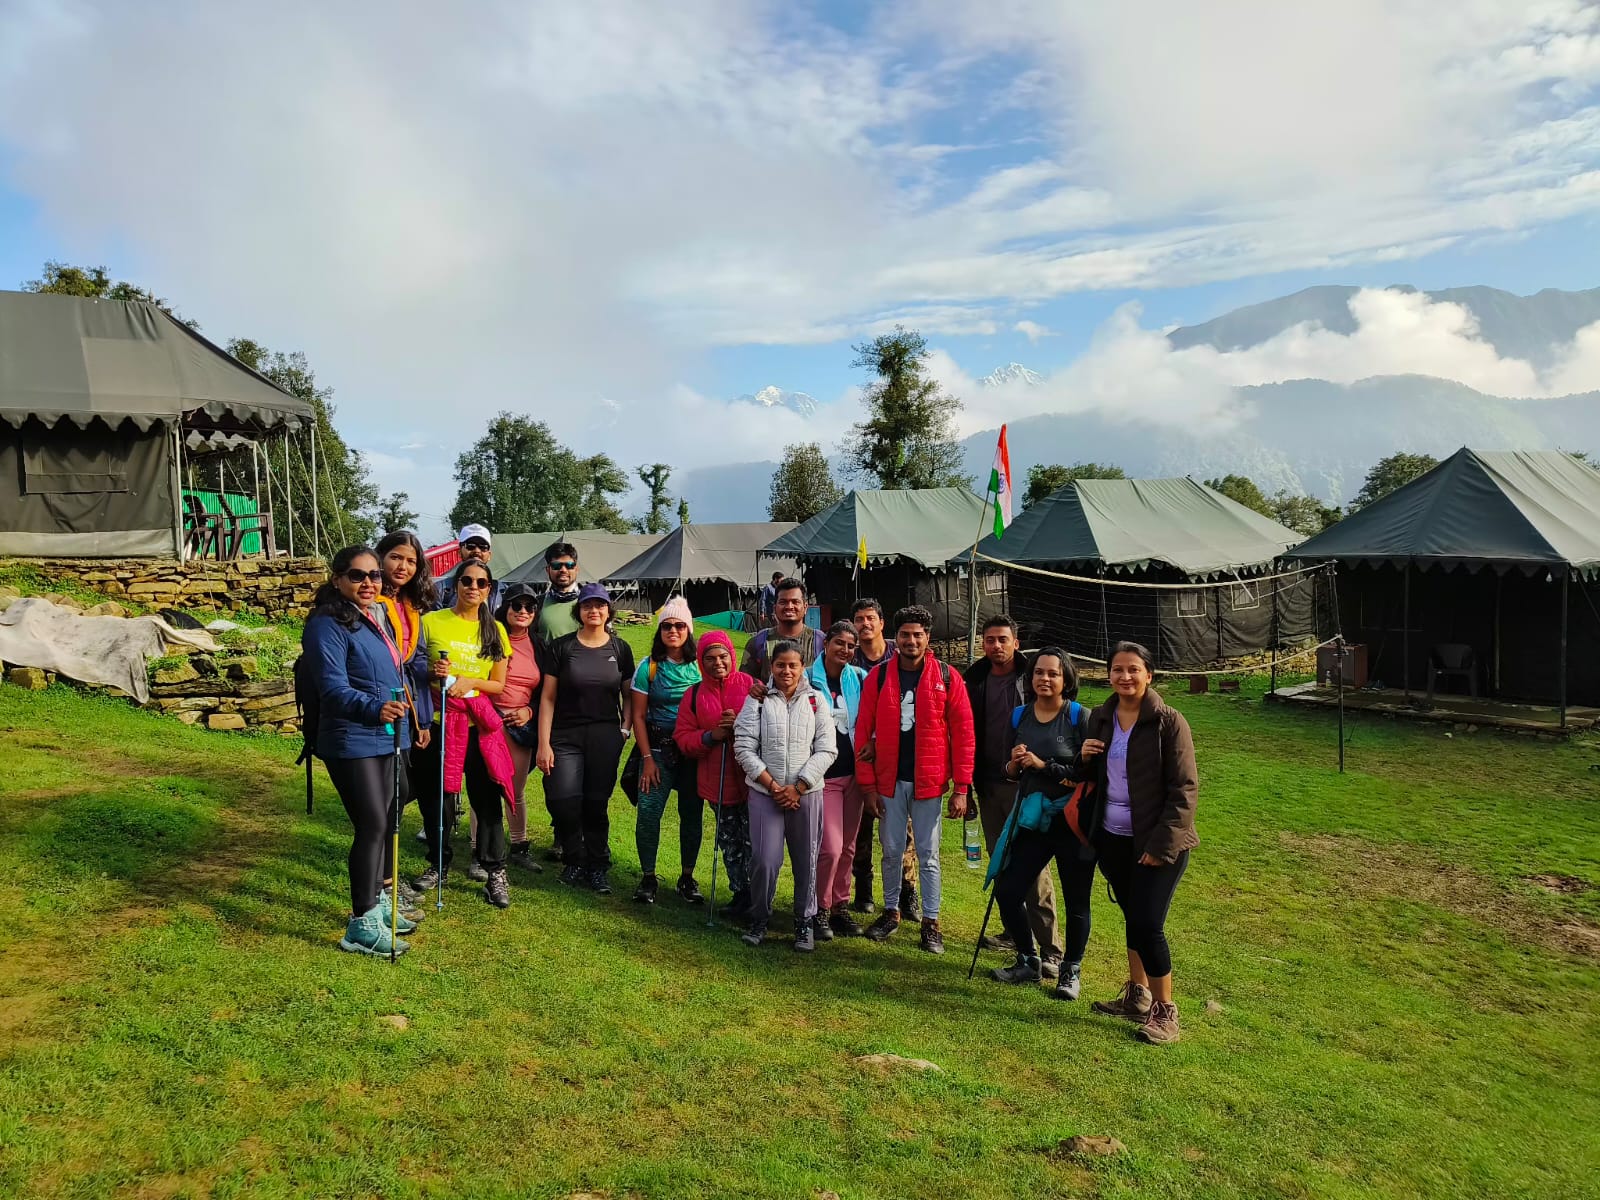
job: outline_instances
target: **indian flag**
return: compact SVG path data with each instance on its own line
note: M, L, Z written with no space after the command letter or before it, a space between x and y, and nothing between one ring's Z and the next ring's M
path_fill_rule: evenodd
M995 504L993 532L997 539L1003 537L1003 531L1012 520L1012 479L1007 440L1006 426L1002 425L1000 432L988 490L994 495Z

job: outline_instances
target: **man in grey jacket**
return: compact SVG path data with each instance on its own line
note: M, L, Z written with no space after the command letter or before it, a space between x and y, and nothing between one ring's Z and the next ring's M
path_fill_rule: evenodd
M742 940L758 947L766 934L787 843L794 880L794 950L812 952L818 910L815 883L823 820L824 774L837 755L837 742L830 701L820 698L805 676L800 649L794 642L779 640L771 646L771 685L763 699L748 698L734 725L735 759L748 780L751 850L750 925Z

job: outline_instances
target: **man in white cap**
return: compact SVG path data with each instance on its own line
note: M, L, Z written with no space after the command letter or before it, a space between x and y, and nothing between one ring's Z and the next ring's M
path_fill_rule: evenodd
M492 555L492 541L490 531L484 525L474 523L463 526L456 535L461 564L476 561L488 569ZM454 573L459 567L452 569L450 575L438 581L439 607L446 608L453 606L455 598ZM504 583L497 578L487 599L491 613L498 612L503 598Z

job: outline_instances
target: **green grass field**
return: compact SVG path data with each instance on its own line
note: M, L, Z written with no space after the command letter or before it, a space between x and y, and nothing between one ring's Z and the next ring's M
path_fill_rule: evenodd
M293 741L205 732L59 686L42 693L0 690L0 1193L7 1197L337 1196L938 1197L1090 1196L1571 1197L1600 1192L1600 774L1600 745L1545 743L1376 722L1352 727L1349 774L1337 775L1331 721L1239 697L1175 697L1193 721L1202 772L1201 839L1170 921L1186 1040L1165 1050L1135 1044L1126 1025L1090 1016L1087 999L1111 994L1121 981L1121 924L1099 888L1082 1003L963 977L983 906L977 876L961 866L958 824L946 822L946 957L924 956L906 933L885 945L836 941L803 958L777 940L753 951L668 895L654 911L634 907L633 812L619 794L613 806L616 896L565 892L551 873L514 877L514 908L497 913L462 876L398 965L340 954L347 824L319 769L316 815L306 817ZM1128 1149L1114 1159L1076 1160L1055 1147L1076 1133L1115 1135ZM879 1073L853 1060L880 1050L935 1061L942 1073ZM415 809L407 818L402 855L418 868ZM549 843L541 797L534 791L538 844Z

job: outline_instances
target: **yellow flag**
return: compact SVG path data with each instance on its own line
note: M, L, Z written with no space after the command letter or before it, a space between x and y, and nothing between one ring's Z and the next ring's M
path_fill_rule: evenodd
M859 567L864 568L867 566L868 556L866 538L862 535L858 548L857 562Z

